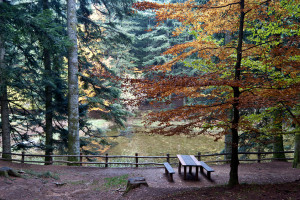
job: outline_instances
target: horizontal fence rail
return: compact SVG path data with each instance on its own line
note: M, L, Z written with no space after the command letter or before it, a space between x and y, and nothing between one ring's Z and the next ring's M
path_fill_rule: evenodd
M127 165L138 167L141 165L150 165L159 166L163 165L163 162L168 162L173 165L177 164L178 160L177 156L170 156L170 154L166 154L166 156L140 156L137 152L134 156L120 155L110 155L106 154L102 155L82 155L84 154L76 155L53 155L31 154L27 154L23 151L21 154L15 153L10 153L5 155L11 155L14 157L21 157L21 159L11 158L13 159L8 159L0 158L2 160L24 163L29 163L48 164L71 164L83 166L84 165L103 165L104 167L108 167L114 165L128 166ZM252 162L256 162L277 160L281 160L280 158L269 158L263 157L270 154L281 154L279 153L290 154L295 152L293 151L284 151L282 152L239 152L238 155L256 155L258 159L243 158L245 159L240 158L239 161ZM201 152L194 156L199 160L203 160L208 163L226 163L230 162L230 159L207 160L204 158L217 157L231 155L230 153L201 154ZM70 157L79 157L79 162L70 161L66 160L56 160L59 158L67 158ZM115 159L131 159L132 162L121 162L113 161L109 162L109 160L113 160ZM83 161L83 159L94 159L100 158L102 161ZM41 159L39 160L34 160L24 159L28 157L33 157ZM141 161L141 159L149 159L156 160L159 162L149 161ZM49 161L42 161L46 157L50 157ZM281 159L284 160L293 160L293 158L287 158L289 157ZM174 161L175 158L176 162L171 163L171 158Z

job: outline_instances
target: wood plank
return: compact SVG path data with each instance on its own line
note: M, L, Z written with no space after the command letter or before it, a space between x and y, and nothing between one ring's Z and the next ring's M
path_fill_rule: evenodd
M204 162L202 161L200 162L201 164L201 166L205 168L207 172L213 172L215 171Z
M180 162L183 166L186 166L186 164L183 158L182 159L182 155L177 155L178 158Z
M175 172L171 165L167 162L165 162L164 165L166 169L167 169L170 174L174 174Z
M191 157L190 155L181 155L181 157L184 161L187 167L188 166L197 166L197 165Z
M193 160L197 166L201 166L201 164L200 163L194 155L190 155L190 156Z

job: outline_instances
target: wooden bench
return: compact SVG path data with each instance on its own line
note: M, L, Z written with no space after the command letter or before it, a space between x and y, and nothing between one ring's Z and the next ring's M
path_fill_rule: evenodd
M170 177L170 181L173 181L173 174L175 174L175 171L174 170L168 162L164 162L166 163L163 163L165 168L165 172L168 176L169 173Z
M203 172L203 167L207 172L207 176L210 180L211 178L211 172L214 172L214 170L205 163L206 162L200 161L201 167L200 165L200 170L202 174Z

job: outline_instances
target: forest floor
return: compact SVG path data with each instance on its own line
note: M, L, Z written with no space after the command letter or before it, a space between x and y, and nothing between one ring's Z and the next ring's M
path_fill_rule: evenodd
M227 164L211 166L216 170L212 174L212 180L208 180L204 174L200 174L200 180L194 180L194 176L188 175L188 180L183 180L183 177L177 173L177 169L175 169L174 182L169 182L163 168L111 168L58 166L54 165L50 166L23 164L0 161L0 168L5 166L13 168L14 170L22 172L22 177L8 177L10 178L0 177L0 200L35 200L85 199L101 199L106 200L123 199L127 200L144 199L218 199L232 200L235 199L300 199L300 169L293 169L290 163L283 162L253 163L249 164L243 163L239 165L239 179L240 185L231 189L226 187L229 177L230 166ZM150 187L143 187L132 190L126 194L123 193L126 187L127 179L133 177L144 177Z

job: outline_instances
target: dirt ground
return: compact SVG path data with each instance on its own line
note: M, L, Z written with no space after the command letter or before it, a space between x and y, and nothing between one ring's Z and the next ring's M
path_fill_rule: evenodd
M138 199L253 199L300 199L300 169L292 169L291 163L281 162L242 164L239 165L239 178L240 186L230 189L225 186L229 178L229 173L230 167L228 164L211 166L216 171L212 173L212 179L208 180L204 174L200 174L200 180L195 180L193 175L188 175L187 180L183 180L183 176L178 174L175 168L174 182L169 182L163 168L109 168L87 167L53 166L47 166L13 163L0 161L0 168L6 166L22 172L22 178L10 177L11 178L0 177L0 200L28 200L41 199L45 200L76 199L108 199L112 200L117 199L133 200ZM127 179L134 177L144 177L150 187L143 187L135 189L124 195ZM118 182L123 177L122 181Z

